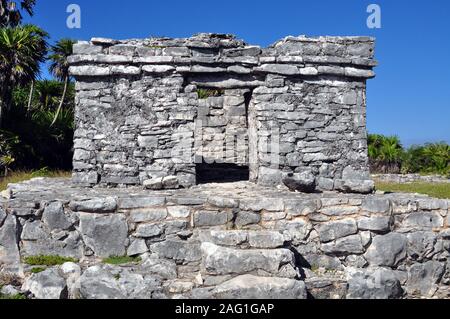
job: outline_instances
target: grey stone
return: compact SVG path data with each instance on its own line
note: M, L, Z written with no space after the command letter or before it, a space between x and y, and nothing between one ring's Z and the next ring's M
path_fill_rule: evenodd
M148 189L157 190L162 189L163 187L163 178L161 177L157 177L149 180L145 180L143 183L144 188Z
M121 256L125 255L126 251L125 249L128 233L128 228L125 217L122 215L106 215L87 213L80 213L80 230L85 244L93 250L96 255L100 257Z
M156 253L159 257L163 258L172 259L178 262L195 262L200 260L202 255L199 242L190 242L168 239L166 241L159 243L154 244L150 246L151 252Z
M430 231L418 231L407 234L407 238L408 242L407 249L407 253L409 257L413 260L422 261L426 258L431 258L435 252L435 247L437 240L437 235Z
M164 228L159 224L139 224L137 228L135 234L134 232L134 236L144 238L148 238L158 236L164 233Z
M127 255L130 256L134 256L142 254L148 251L148 248L146 244L145 240L141 239L135 239L134 242L133 240L127 250Z
M176 218L186 218L190 216L190 208L185 206L168 206L167 209L170 216Z
M240 298L247 299L306 299L307 295L306 288L304 282L296 280L284 278L266 277L259 277L247 274L236 277L219 285L210 292L210 297L217 299L236 299Z
M217 231L212 230L212 231L203 232L200 234L200 238L203 238L202 241L210 241L216 245L229 246L237 246L248 242L248 232L246 231L235 230Z
M115 198L111 197L106 197L104 198L92 198L83 200L75 201L70 202L69 206L71 210L76 212L97 213L107 213L115 211L117 208L117 203Z
M408 272L407 291L409 295L415 295L427 297L432 298L438 288L437 284L439 283L444 273L445 268L443 264L437 261L428 261L422 264L415 264L410 267Z
M18 243L18 236L19 231L17 222L16 217L11 215L7 215L3 223L0 228L0 264L11 265L20 263L20 257Z
M141 265L140 264L140 269L146 273L154 274L164 279L173 279L177 278L177 268L175 262L165 259L159 258L155 256L151 255L143 261Z
M347 299L397 299L403 297L403 291L400 282L395 274L392 270L384 268L369 268L364 270L356 269L350 269L348 276L348 288Z
M214 196L210 196L212 197L208 197L207 202L211 204L220 208L234 208L239 206L239 204L237 200L235 199L222 197Z
M160 196L144 197L134 197L129 196L131 197L120 199L119 204L119 209L122 210L127 209L125 210L132 209L143 208L147 208L155 206L160 206L164 205L166 201L165 197Z
M107 76L111 75L111 69L108 67L87 66L69 66L69 71L72 76Z
M313 299L345 299L347 292L347 283L345 280L322 278L312 278L305 280L306 287L309 294Z
M80 278L80 290L81 296L85 299L123 299L126 297L120 288L118 280L109 272L98 265L90 267L84 271Z
M1 287L0 292L3 295L10 296L14 296L20 294L20 290L16 289L14 286L10 285L6 285Z
M73 45L73 54L84 54L82 55L89 54L97 54L102 53L103 48L101 46L93 45L92 45L87 42L78 42Z
M306 262L306 264L302 266L306 267L315 268L322 268L328 270L341 270L343 267L341 262L338 257L329 256L322 254L310 253L304 254L300 253Z
M163 73L170 72L175 70L175 67L168 65L144 65L142 68L143 71L149 73ZM146 62L148 62L150 57L146 57L148 58L145 58Z
M28 240L33 241L47 238L49 235L49 231L45 227L40 221L27 221L24 226L22 231L21 238L23 240Z
M255 67L254 70L257 71L272 73L284 75L293 75L300 74L300 72L297 66L293 65L273 64L264 64L259 67Z
M322 224L317 228L321 242L328 242L347 236L356 234L358 231L358 229L354 220L355 219L342 219L344 220L332 221Z
M319 209L321 208L321 204L320 200L312 199L290 199L284 201L285 205L285 211L291 215L294 216L305 216L315 212Z
M223 225L230 221L229 215L227 212L209 211L196 211L193 215L193 220L195 227L212 226Z
M324 253L328 254L337 255L341 255L360 254L364 252L364 249L360 235L352 235L342 238L338 239L335 241L329 243L325 243L321 245L321 249Z
M259 173L258 184L265 186L271 186L280 185L282 181L282 172L277 169L273 169L264 167L260 167L259 169Z
M51 268L36 274L32 274L29 278L26 279L22 287L22 291L29 291L38 299L63 299L67 298L67 288L66 281L60 275L56 268Z
M257 224L261 221L261 215L258 213L249 212L243 211L241 211L237 213L234 223L235 222L236 227L240 227Z
M349 180L351 179L346 180L342 180L336 179L335 182L335 189L346 193L356 193L367 194L371 193L374 189L375 185L373 181L369 180Z
M390 230L391 226L391 217L387 216L375 216L373 217L363 217L359 219L358 220L358 228L362 230L368 230L376 232L387 232Z
M369 196L364 199L362 205L362 209L365 211L372 213L389 213L390 209L390 202L388 199L382 198L378 198L373 196Z
M439 228L443 226L443 218L437 212L431 212L421 211L419 212L413 212L407 215L403 221L402 225L407 228L424 229L428 229Z
M276 248L283 247L285 240L284 236L281 233L273 231L248 231L248 241L251 247L256 248Z
M130 212L130 220L135 223L146 222L159 221L164 220L167 216L167 209L165 208L151 208L147 209L144 209L134 210Z
M262 270L268 273L275 275L279 274L280 267L287 264L294 265L294 259L292 252L286 249L260 250L239 250L217 246L211 243L202 243L201 247L204 257L203 261L206 270L209 274L218 275L222 275L236 273L245 273L253 271Z
M379 235L374 237L370 246L364 256L371 265L376 266L383 266L394 267L398 265L406 256L406 248L407 240L405 235L397 233L390 233L385 235Z
M60 272L66 281L67 286L68 290L68 299L78 299L81 297L80 290L80 285L81 267L75 263L71 262L67 262L60 266Z
M346 67L345 70L345 75L350 77L365 78L373 78L375 75L375 73L371 70L360 69L351 67Z
M2 225L7 216L6 212L0 207L0 226Z
M240 202L240 209L247 211L259 211L263 210L272 211L283 211L284 209L284 204L282 199L278 198L263 198L253 199L249 198L247 199L242 199Z
M292 191L297 191L301 192L310 193L314 192L316 187L316 183L315 176L310 172L306 171L301 173L295 173L289 174L282 179L283 183Z
M61 202L52 202L45 208L43 213L42 220L51 230L59 229L61 230L65 230L71 227L72 223L68 217L64 213L64 208Z

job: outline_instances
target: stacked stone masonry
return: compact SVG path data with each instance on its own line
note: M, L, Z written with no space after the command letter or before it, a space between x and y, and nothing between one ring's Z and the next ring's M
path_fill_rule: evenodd
M74 187L68 179L37 179L10 186L9 199L0 199L0 265L2 274L14 273L24 278L22 287L5 287L8 291L21 290L37 298L411 298L450 298L450 265L448 259L450 248L450 202L417 195L400 194L368 195L327 192L320 194L304 194L262 187L249 182L201 185L181 190L146 191L141 188L113 189L102 188L90 189ZM77 258L78 262L48 268L43 272L31 274L31 267L22 263L23 257L43 254ZM105 265L102 258L121 255L140 256L142 261L122 266Z
M76 80L76 124L73 165L73 182L81 186L105 185L109 186L145 184L154 189L188 187L198 183L198 163L224 163L249 168L249 180L265 186L282 184L283 178L290 174L313 174L318 190L337 190L353 192L370 192L373 188L368 169L366 130L366 80L374 76L374 39L366 37L287 37L266 48L248 45L230 35L200 34L193 37L181 39L161 38L119 41L94 37L90 42L79 42L74 47L74 55L70 57L70 73Z

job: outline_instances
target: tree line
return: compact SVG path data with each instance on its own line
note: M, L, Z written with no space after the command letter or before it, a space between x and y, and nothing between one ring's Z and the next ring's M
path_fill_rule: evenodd
M49 44L49 33L35 25L22 23L24 15L33 16L36 0L26 0L20 1L0 0L0 154L0 166L5 176L11 168L37 168L46 167L58 169L70 169L71 165L73 132L74 100L74 86L69 76L67 59L72 53L73 39L61 39L52 45ZM50 80L41 78L41 67L48 61L48 69L54 79Z
M378 134L369 134L368 139L368 150L370 169L371 173L392 173L396 174L400 173L404 174L409 173L434 174L438 174L450 177L450 146L446 142L432 143L428 143L424 145L414 145L406 149L402 145L397 136L385 136Z

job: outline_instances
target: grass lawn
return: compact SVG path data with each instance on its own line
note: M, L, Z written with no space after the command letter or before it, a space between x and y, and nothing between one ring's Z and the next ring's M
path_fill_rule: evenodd
M403 184L383 182L376 182L376 189L381 191L392 192L415 193L425 194L437 198L446 199L450 199L450 183L427 183L423 182L407 183L409 184L403 183Z
M12 172L6 177L0 177L0 191L6 190L8 183L16 183L31 179L37 177L71 177L71 172L65 171L51 171L44 169L36 171L18 171Z

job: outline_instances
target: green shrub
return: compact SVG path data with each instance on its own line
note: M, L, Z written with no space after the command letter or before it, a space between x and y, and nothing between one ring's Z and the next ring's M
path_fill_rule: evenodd
M141 261L141 258L139 257L119 256L113 256L103 259L103 262L107 264L111 264L116 265L131 263L137 263Z
M8 295L2 294L0 292L0 300L18 300L27 299L25 295L19 293L19 294L12 295Z
M370 169L372 173L405 173L437 174L450 176L450 147L446 142L434 143L430 143L423 145L416 145L412 146L406 150L404 150L398 138L394 136L388 137L377 134L370 134L368 137L368 150Z
M79 261L75 259L70 257L64 257L56 255L37 255L35 256L29 256L24 258L24 263L34 266L34 265L41 266L52 266L59 265L63 264L67 262L77 262Z

